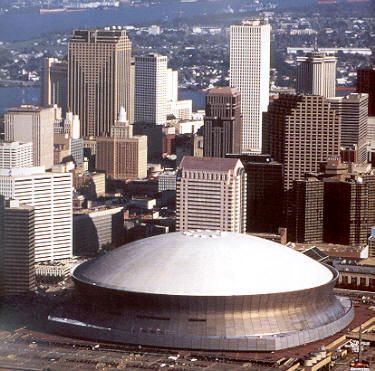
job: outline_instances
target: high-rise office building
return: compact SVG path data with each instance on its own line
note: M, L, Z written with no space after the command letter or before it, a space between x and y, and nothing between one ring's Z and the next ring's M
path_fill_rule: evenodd
M284 165L283 185L285 190L291 189L293 181L303 179L305 173L317 173L319 169L319 164L331 157L338 156L340 152L340 118L337 112L331 106L327 99L321 96L310 96L281 94L279 98L271 103L263 118L263 147L264 153L268 153L277 161Z
M104 30L76 30L70 40L68 55L68 107L73 113L78 115L81 121L81 136L84 137L105 135L110 133L110 129L118 114L120 107L124 107L128 113L132 113L131 97L133 86L131 79L131 43L125 30L102 29Z
M41 105L45 107L56 104L57 106L61 107L64 116L67 111L67 91L68 69L68 63L64 60L60 60L56 58L44 58L43 61L41 79Z
M341 120L341 140L340 145L344 148L354 148L357 152L357 158L359 162L367 162L367 146L368 142L367 138L368 116L368 94L355 94L353 93L344 97L340 97L329 99L332 108L334 108L339 115Z
M357 70L357 93L366 93L369 95L368 112L368 116L375 116L375 65L371 66L372 67L362 68Z
M135 122L163 125L166 121L168 112L167 99L167 84L168 78L167 57L157 54L150 54L145 56L139 56L135 57ZM174 95L172 91L169 95Z
M216 230L242 233L246 231L246 174L243 166L240 160L232 158L223 158L197 157L185 156L181 162L179 168L177 182L177 193L176 226L177 230L184 231L199 229L208 230Z
M240 92L235 88L225 87L217 87L210 90L206 96L206 103L204 123L204 156L213 157L224 157L229 153L241 153L242 135L241 100Z
M43 167L34 167L32 168L23 168L8 170L4 170L0 169L0 195L17 200L23 204L34 207L35 217L35 258L36 262L55 260L68 258L72 258L72 175L68 173L45 172Z
M120 112L119 118L112 127L110 137L97 137L96 156L96 166L97 170L105 171L107 176L113 179L119 180L138 179L147 177L147 137L143 135L141 136L133 136L133 126L128 123L123 107Z
M167 98L167 102L176 102L178 99L178 72L179 71L168 68L167 71L167 87L166 92Z
M61 120L61 109L56 106L43 108L35 106L25 105L11 109L6 112L4 117L5 127L5 140L9 141L32 142L33 146L33 166L43 166L48 169L53 166L53 141L54 125L57 120Z
M262 112L266 111L269 101L270 47L270 35L271 27L267 20L254 18L249 20L243 21L241 25L233 25L230 29L230 86L237 88L241 94L241 109L243 120L243 125L242 152L260 152L262 143Z
M373 212L375 203L375 176L368 172L368 168L361 166L353 174L354 168L346 163L342 163L339 158L331 158L321 166L321 173L313 175L309 174L302 180L294 181L292 190L288 193L289 211L287 217L288 239L295 242L306 243L323 242L336 244L357 246L366 244L367 237L375 221L375 216Z
M293 183L293 187L289 198L291 211L288 215L287 226L288 240L295 242L306 243L323 242L323 231L324 215L323 211L324 207L324 183L315 177L307 177L306 179L296 180Z
M0 169L8 169L24 167L33 167L33 151L31 142L27 143L13 142L0 142Z
M21 204L18 201L10 199L5 200L1 195L0 198L0 295L18 295L27 293L36 289L35 270L35 251L34 230L35 226L34 207Z
M277 233L280 226L282 226L283 188L283 171L282 164L273 160L271 156L267 155L229 154L225 157L232 158L236 158L240 159L245 169L247 177L247 232L264 233Z
M374 212L369 209L369 190L367 182L363 181L362 177L352 177L344 180L327 179L324 183L325 202L324 203L324 241L328 243L332 243L357 246L362 245L366 245L369 232L371 226L368 223L369 213Z
M297 69L297 93L306 94L319 95L328 98L336 96L336 69L337 59L335 56L327 55L325 53L314 51L306 56L297 58L297 62L299 62Z

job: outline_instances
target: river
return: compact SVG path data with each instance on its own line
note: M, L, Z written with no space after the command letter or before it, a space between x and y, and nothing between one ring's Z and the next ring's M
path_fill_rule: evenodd
M18 106L22 104L31 104L36 105L40 104L40 87L0 87L0 114L10 108ZM205 93L199 90L179 89L179 99L192 99L193 103L193 107L195 110L204 108Z
M20 13L0 15L0 41L11 41L31 39L43 34L49 33L70 32L74 29L79 28L85 28L100 27L116 25L129 25L150 23L152 22L157 23L183 17L191 17L208 14L219 14L227 11L229 6L236 12L244 2L244 0L201 0L194 2L181 2L177 1L168 1L148 7L124 7L105 9L94 9L75 12L67 12L40 14L36 11Z

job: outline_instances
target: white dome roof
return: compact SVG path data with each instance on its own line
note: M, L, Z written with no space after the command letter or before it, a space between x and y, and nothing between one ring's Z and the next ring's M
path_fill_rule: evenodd
M195 231L170 233L140 240L121 247L93 260L78 266L74 272L74 277L80 281L103 287L125 291L155 294L197 296L229 296L266 294L301 290L320 286L332 280L333 274L328 268L310 258L283 245L253 236L243 234L222 232Z

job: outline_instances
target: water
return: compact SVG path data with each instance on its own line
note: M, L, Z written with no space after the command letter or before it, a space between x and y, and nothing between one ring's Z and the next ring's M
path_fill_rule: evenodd
M123 25L149 23L157 23L161 21L171 20L181 17L192 17L198 15L223 13L230 6L236 11L245 0L218 0L214 1L202 0L192 3L181 3L176 0L147 8L143 7L139 8L129 7L116 8L105 10L96 9L79 12L39 14L38 12L0 15L0 41L11 41L32 39L46 33L69 32L76 28L104 27L110 25ZM11 107L17 106L21 104L39 104L40 87L0 87L0 113ZM194 109L204 109L204 94L200 91L180 90L180 99L192 99Z
M205 99L206 93L203 91L199 90L179 89L179 99L182 100L186 100L190 99L192 100L193 108L194 111L205 108Z
M10 108L18 106L22 104L29 104L38 105L40 102L40 87L0 87L0 114ZM204 109L205 101L205 93L199 90L179 89L179 99L191 99L193 102L193 110Z
M1 113L10 108L24 104L29 104L38 105L40 100L40 87L0 87L0 113Z
M47 33L70 32L74 29L79 28L87 28L117 25L144 24L144 23L166 21L182 17L190 17L207 14L217 14L222 13L227 10L229 5L236 11L244 1L242 0L218 0L214 1L202 0L191 3L181 3L177 1L167 2L149 7L128 7L112 8L105 10L99 9L95 9L76 12L39 14L37 11L24 13L0 15L0 41L5 41L26 40Z

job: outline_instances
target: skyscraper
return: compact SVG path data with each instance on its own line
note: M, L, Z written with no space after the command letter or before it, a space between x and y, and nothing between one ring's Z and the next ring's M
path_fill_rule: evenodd
M271 27L267 20L263 19L255 18L249 20L243 21L241 25L233 25L230 29L230 86L237 88L241 94L241 109L243 120L242 152L260 152L262 143L262 112L266 111L269 101L270 48L270 35Z
M165 123L168 114L167 97L167 80L168 78L167 57L157 54L150 54L145 56L139 56L135 58L135 122L154 124L160 125ZM168 95L172 95L174 94L168 90Z
M369 210L369 188L368 183L363 181L362 177L353 177L343 180L329 179L324 182L325 203L324 204L324 241L328 243L332 243L357 246L362 245L366 245L370 227L368 222L369 216L373 211Z
M240 160L232 158L223 158L197 157L185 156L180 164L177 180L177 193L176 226L177 230L182 231L186 231L194 229L215 230L235 232L241 233L246 231L246 174L243 166Z
M17 295L27 293L36 289L35 272L35 250L34 231L35 225L34 208L31 206L23 205L15 200L6 200L0 195L0 295Z
M35 258L36 262L72 258L72 175L68 173L45 172L43 168L38 167L7 170L0 169L0 195L14 199L25 205L34 207L35 223Z
M133 125L129 125L123 107L120 112L119 118L112 127L110 137L97 137L96 162L96 166L97 170L105 171L108 177L118 180L138 179L147 177L147 137L143 135L141 136L133 136Z
M339 115L341 120L341 140L340 145L345 148L354 148L357 152L357 157L359 162L367 162L367 146L368 142L367 138L368 116L368 94L355 94L353 93L344 97L340 97L329 99L332 108L334 108Z
M229 153L241 153L242 135L241 100L240 94L236 88L224 87L210 89L206 97L206 103L204 123L204 156L213 157L224 157Z
M370 116L375 116L375 65L357 70L357 93L366 93L369 95L368 114Z
M167 71L167 88L166 92L167 96L167 102L176 102L178 99L178 71L170 68L168 68Z
M305 173L317 173L319 169L319 164L331 157L339 156L340 150L340 118L337 112L331 106L327 99L321 96L310 96L281 94L279 98L271 103L263 118L263 152L269 154L276 160L284 165L283 186L286 191L293 186L293 181L303 179Z
M293 188L289 199L291 212L288 216L287 224L288 240L302 243L309 242L307 243L322 242L323 240L323 226L324 218L323 214L324 204L324 183L316 178L314 177L308 177L305 179L295 180L293 183Z
M102 29L104 30L76 30L70 40L68 55L68 105L73 114L78 114L81 121L81 136L84 137L105 135L110 133L110 129L121 107L125 107L126 111L131 113L133 109L131 102L131 94L133 83L131 79L131 42L128 37L125 30Z
M336 69L337 59L335 56L327 55L325 53L314 51L306 56L297 58L297 62L299 62L297 69L297 93L305 94L320 95L326 97L326 98L335 97L336 93Z
M282 164L273 160L270 155L229 154L225 157L232 158L236 158L240 159L245 169L247 177L247 232L264 233L277 233L280 226L282 226L283 188L283 184L282 180L283 170Z
M15 108L13 108L6 112L4 117L5 125L5 140L9 141L32 142L33 146L33 162L34 166L43 166L48 169L53 166L53 142L54 124L56 120L61 120L61 110L56 106L43 108L29 105L25 105Z
M56 58L44 58L43 62L41 78L41 106L46 107L55 104L62 108L62 114L65 115L67 108L67 91L68 69L68 63L64 60L60 60Z

